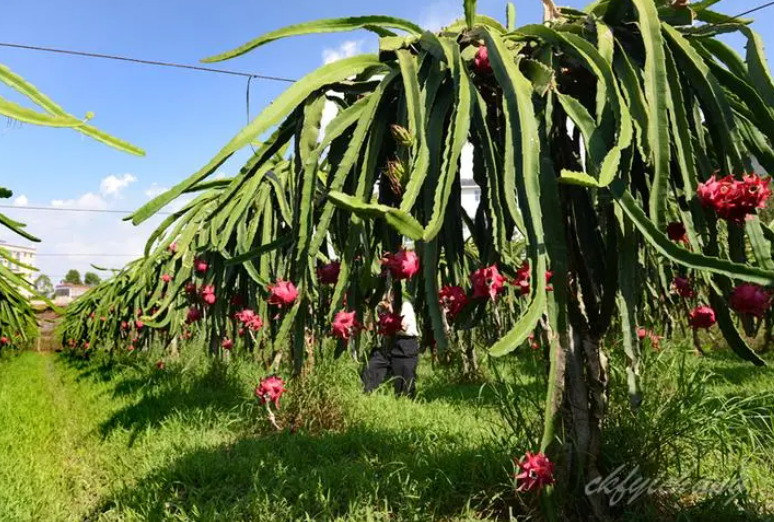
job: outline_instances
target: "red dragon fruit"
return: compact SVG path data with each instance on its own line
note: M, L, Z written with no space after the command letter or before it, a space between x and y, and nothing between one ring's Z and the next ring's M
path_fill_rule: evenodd
M260 401L261 405L272 402L277 410L279 407L279 400L286 390L284 387L284 382L281 378L274 376L270 376L261 380L259 385L255 388L255 395Z
M554 478L553 474L554 468L554 464L541 452L534 454L528 451L521 461L516 462L519 468L519 473L516 475L517 483L520 483L517 489L519 491L531 491L535 490L539 491L544 487L554 483Z
M412 278L419 271L420 265L420 261L415 251L403 249L396 253L387 253L382 261L384 266L390 273L393 278L397 280L407 280Z

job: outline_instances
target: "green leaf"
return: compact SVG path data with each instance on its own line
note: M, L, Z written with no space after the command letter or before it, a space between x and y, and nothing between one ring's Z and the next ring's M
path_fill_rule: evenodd
M446 142L442 152L442 162L440 175L436 189L432 215L423 233L423 240L429 242L437 236L441 229L453 184L457 177L461 152L468 139L472 108L472 93L474 89L472 82L459 53L459 46L452 40L444 38L440 40L445 51L456 89L456 96L451 128L446 132Z
M766 286L774 285L774 271L767 270L729 261L715 257L710 257L687 250L669 240L656 224L647 217L642 209L626 188L622 181L616 180L609 187L611 193L626 215L648 242L652 246L661 254L674 262L692 269L705 271L748 282Z
M585 63L589 69L599 78L604 79L608 101L616 124L615 136L610 136L606 139L617 139L615 146L610 147L606 157L599 169L600 175L599 182L600 186L605 186L613 180L617 173L622 151L629 147L633 135L631 117L627 107L623 101L619 87L614 77L611 64L594 46L584 39L576 35L557 31L541 25L530 25L521 28L513 38L521 38L525 36L536 37L554 45L559 46ZM599 126L603 131L603 135L608 133L609 123L604 116L610 112L605 110L603 114L603 120Z
M296 234L296 257L293 278L298 281L303 277L308 261L309 244L312 236L315 201L314 192L317 180L315 176L318 166L320 151L317 145L323 112L325 105L325 97L321 95L314 98L309 98L304 107L303 125L296 139L297 159L302 169L303 175L300 180L300 188L296 202L298 219L294 222Z
M399 50L408 48L418 41L419 37L415 35L410 36L389 36L380 38L379 43L379 51L380 55L384 55L386 53L393 53Z
M343 187L346 180L359 158L369 132L372 128L377 112L385 92L397 77L398 71L393 69L380 83L369 98L369 102L364 108L344 154L336 169L329 187L330 191L340 191ZM325 201L322 213L316 225L316 231L310 249L310 256L315 257L326 238L331 221L333 217L334 207L332 201Z
M580 131L584 141L587 152L591 160L591 169L593 173L599 175L600 169L604 163L606 148L602 135L593 117L579 101L573 97L556 92L556 96L558 100L567 114ZM595 178L589 176L593 181L593 185L586 184L585 186L599 186L600 184ZM568 181L563 181L564 183L571 182L572 178ZM582 181L578 177L576 181Z
M22 223L17 222L0 213L0 225L4 226L19 235L30 241L37 242L41 240L35 237L23 230L26 225Z
M78 124L72 127L77 131L82 133L119 150L141 156L145 155L144 151L137 147L90 126L65 112L63 108L57 104L20 76L14 73L7 67L0 64L0 81L6 84L27 97L32 101L51 114L57 117L76 120Z
M400 207L404 211L409 212L413 206L426 176L429 163L429 151L425 134L425 119L424 106L419 83L416 60L410 52L405 50L399 50L397 54L403 81L408 117L409 130L414 137L414 145L412 151L415 155L413 164L411 167L409 180L404 192Z
M71 116L56 116L38 112L15 103L0 97L0 115L25 123L42 126L59 127L77 127L83 123Z
M342 80L380 63L375 55L360 55L342 60L323 66L295 83L281 95L248 125L244 128L201 169L163 194L150 201L130 216L131 221L136 225L146 220L190 187L213 173L235 152L248 145L257 137L278 123L299 105L312 93L322 87ZM260 149L265 153L270 149L264 146Z
M516 10L515 6L513 2L507 2L506 9L506 27L509 32L515 30L516 24Z
M761 38L756 32L749 28L744 27L739 30L748 38L746 59L750 78L763 99L768 103L769 107L774 107L774 82L766 60L766 53Z
M545 279L546 261L542 220L540 180L540 142L537 123L532 100L533 87L509 56L501 36L493 34L490 30L484 30L483 34L489 52L490 60L497 82L502 87L507 115L512 133L506 135L506 140L512 140L513 148L521 162L519 170L521 174L518 184L520 195L519 201L527 228L532 271L531 276L531 301L523 315L518 319L512 329L492 346L490 353L495 357L504 355L512 351L525 341L545 312L546 304L546 283ZM512 169L506 176L515 175ZM506 198L514 196L506 193Z
M466 24L468 29L472 29L475 23L476 13L476 0L464 0L464 7Z
M729 311L728 303L716 292L714 288L710 288L710 303L715 312L718 325L730 347L739 357L752 363L757 366L765 366L765 361L760 358L750 347L739 332Z
M474 118L472 129L473 133L473 144L480 153L474 155L474 177L480 161L482 165L486 195L487 208L491 225L491 235L498 251L502 252L507 248L508 240L506 234L501 200L500 187L498 176L499 170L492 140L487 120L487 106L480 93L476 91ZM468 229L473 233L475 227L468 224ZM468 216L463 213L463 219Z
M724 24L732 21L735 24L750 24L754 22L754 20L749 18L742 18L730 16L707 9L703 9L700 11L696 12L696 18L701 21L707 24L716 25Z
M717 152L718 156L725 159L724 169L729 173L742 172L744 168L736 140L736 130L732 112L725 95L717 80L699 54L675 28L665 24L661 27L668 39L681 73L690 79L691 86L701 101L702 111L708 122L707 126L711 135L715 146L722 149Z
M627 379L631 404L633 408L637 408L642 402L640 379L640 359L641 355L640 344L636 335L636 316L637 294L636 290L637 250L636 238L631 221L625 221L622 216L617 215L618 253L619 306L621 313L621 325L623 337L623 347L628 359L627 370Z
M511 218L515 221L520 219L516 196L516 173L517 167L515 163L517 155L513 152L519 148L517 141L519 134L518 106L517 91L514 85L514 79L517 73L522 76L505 46L501 38L497 37L487 30L483 34L496 80L503 88L507 103L503 105L503 109L506 114L505 123L505 143L502 178L504 199Z
M754 256L759 266L765 269L774 271L774 259L772 259L772 251L771 244L764 234L759 217L756 215L748 218L745 222L745 226L750 244L752 248Z
M595 178L583 172L577 172L564 169L561 172L561 176L558 181L563 184L580 186L594 188L599 187L599 184Z
M663 39L657 10L653 0L632 0L638 13L638 20L646 55L644 73L645 96L650 108L648 127L648 134L651 150L654 171L649 202L649 212L658 227L664 226L667 218L666 214L670 155L670 138L668 124L668 102L669 92Z
M631 63L628 54L618 41L616 44L616 50L613 64L615 73L618 79L632 115L632 122L636 130L637 143L641 156L646 159L651 157L650 143L648 138L650 114L640 80Z
M690 127L684 101L680 75L671 53L667 47L665 53L669 84L669 95L667 103L669 117L677 160L683 179L683 191L685 199L689 201L695 197L698 177L695 165Z
M438 243L436 239L428 243L422 243L422 265L426 304L431 321L435 341L440 352L446 351L448 343L443 317L444 312L439 303L439 299L437 279L438 265Z
M418 240L422 238L423 229L420 223L409 214L399 209L376 203L366 203L355 197L336 191L331 191L328 195L328 199L337 206L365 218L379 218L383 219L400 233L405 236L414 240Z
M267 253L274 251L293 242L293 237L289 234L285 234L270 242L261 245L242 254L227 259L226 264L227 266L240 264L260 257Z
M691 44L695 46L698 45L713 55L723 63L732 73L741 78L748 78L748 67L734 49L722 41L715 38L695 38L690 40Z
M353 17L330 19L324 19L288 26L265 34L248 42L234 49L202 60L206 64L231 59L244 54L266 44L283 38L302 35L339 32L346 32L360 29L381 28L397 29L413 34L419 34L423 32L422 28L409 21L389 16L364 16L360 17Z
M481 26L489 28L503 34L507 32L505 27L497 20L486 15L476 14L474 20L473 26ZM442 29L441 34L445 36L456 37L458 33L468 28L466 18L461 18Z

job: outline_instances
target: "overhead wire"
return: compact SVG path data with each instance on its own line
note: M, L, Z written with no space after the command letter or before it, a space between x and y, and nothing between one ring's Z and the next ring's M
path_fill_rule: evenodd
M94 213L105 213L131 215L134 211L130 210L104 209L94 209L59 207L27 206L0 205L0 209L17 210L45 211L60 212L71 212ZM156 213L158 215L170 215L172 212L161 211Z
M76 56L120 61L154 66L174 68L221 74L288 83L293 83L297 80L282 77L256 73L215 68L196 65L185 64L155 60L150 60L131 57L98 53L58 48L12 43L10 42L0 42L0 47L12 48Z

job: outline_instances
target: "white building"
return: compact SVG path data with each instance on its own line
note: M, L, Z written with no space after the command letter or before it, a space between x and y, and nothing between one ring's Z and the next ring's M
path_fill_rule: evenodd
M9 269L13 272L30 281L35 271L20 265L18 263L34 268L36 264L37 253L36 248L12 245L0 240L0 247L7 256L0 256L0 263L5 267ZM16 263L10 261L8 257L14 260Z
M462 150L460 162L461 203L461 205L470 218L474 219L481 200L481 188L473 179L473 174L474 148L471 143L467 143ZM466 238L467 236L467 227L466 229Z
M471 219L475 219L476 213L480 203L481 197L481 188L473 181L472 177L468 178L465 177L465 173L462 174L461 181L461 205Z
M59 306L63 306L68 304L88 291L90 287L86 285L79 285L68 283L60 283L55 286L54 299L54 303Z

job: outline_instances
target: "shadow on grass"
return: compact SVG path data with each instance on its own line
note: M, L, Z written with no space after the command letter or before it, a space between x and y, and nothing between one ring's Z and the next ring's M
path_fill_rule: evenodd
M110 382L119 379L121 374L119 369L128 367L115 360L104 357L97 359L87 359L81 356L65 352L59 355L59 361L69 368L77 372L77 381L94 380L102 382Z
M376 430L353 425L344 433L326 433L320 436L283 432L260 438L243 439L233 444L197 450L181 456L168 466L105 498L89 519L96 519L107 513L120 516L128 511L148 520L158 520L197 513L198 520L305 520L327 520L349 515L352 520L366 520L369 510L394 513L390 520L432 520L461 512L470 506L481 509L493 506L500 495L508 491L509 456L495 446L474 448L457 444L432 444L421 431Z
M756 381L767 381L770 383L774 382L774 371L771 367L774 362L771 354L762 354L762 356L769 366L765 367L756 366L748 362L742 360L732 352L726 351L717 351L709 354L705 357L706 361L699 359L698 364L706 362L712 372L724 379L728 385L743 387Z
M485 406L497 406L499 401L498 397L507 396L509 387L512 392L533 393L538 385L534 384L515 383L507 385L502 383L461 383L451 384L436 380L425 383L418 381L418 399L428 402L438 401L458 405L469 405L473 404Z
M65 365L75 371L78 381L89 380L108 384L107 393L113 398L125 398L132 402L116 411L98 427L100 435L106 439L114 430L130 430L129 447L135 443L138 435L161 424L170 417L177 416L204 421L223 418L223 413L245 406L248 402L245 392L238 378L221 365L212 365L185 370L180 365L171 365L162 371L144 362L122 362L106 359L90 361L75 357L66 356L61 358ZM244 421L250 421L247 415Z
M117 381L113 391L113 396L140 396L139 400L118 410L105 422L100 425L100 433L105 439L115 429L127 429L132 431L128 445L133 445L138 435L150 428L159 426L168 418L174 415L183 414L188 418L215 418L224 412L243 406L247 403L243 388L237 380L221 368L213 366L204 373L193 375L172 371L146 373L138 372L136 376L127 377Z

